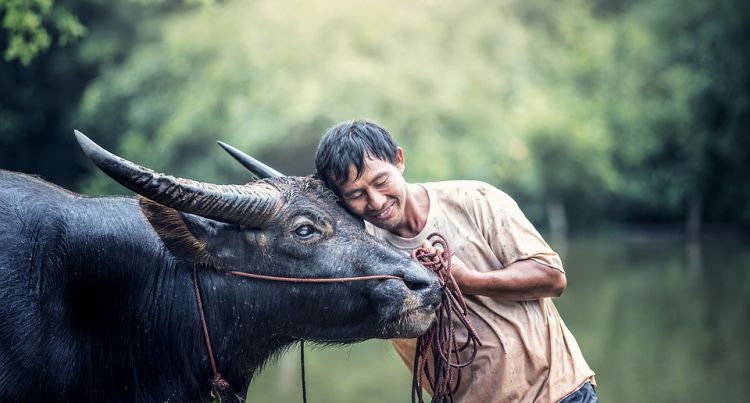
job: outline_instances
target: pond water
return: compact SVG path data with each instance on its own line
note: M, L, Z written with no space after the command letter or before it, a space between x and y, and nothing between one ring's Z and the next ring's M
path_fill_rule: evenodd
M597 373L600 399L604 402L750 402L750 243L738 241L714 241L690 245L674 240L659 240L649 237L623 239L601 237L596 239L577 240L556 248L563 258L568 275L568 288L556 304L564 320L576 338L589 364ZM306 349L308 399L309 403L366 402L410 402L410 372L385 341L370 341L351 346ZM301 402L299 351L291 351L264 370L251 386L248 395L249 402Z

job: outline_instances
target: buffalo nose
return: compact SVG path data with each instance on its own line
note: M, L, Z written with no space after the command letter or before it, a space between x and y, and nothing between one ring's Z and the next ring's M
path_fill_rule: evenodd
M441 302L442 296L440 285L437 276L430 272L420 266L419 266L414 270L410 270L405 273L404 278L404 282L408 289L412 291L419 299L423 305L432 307L436 306Z
M405 275L404 282L409 289L413 292L418 294L425 291L429 289L433 286L432 282L428 279L420 278L413 278L409 279Z

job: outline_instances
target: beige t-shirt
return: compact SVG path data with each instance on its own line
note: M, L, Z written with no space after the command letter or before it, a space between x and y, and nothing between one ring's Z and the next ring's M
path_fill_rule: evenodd
M566 327L550 297L522 302L506 301L484 296L464 296L470 311L469 317L483 343L473 363L461 371L461 389L454 395L456 403L554 402L559 401L588 381L594 382L594 374L585 361L575 339ZM471 269L483 272L498 270L518 260L533 259L550 267L550 270L563 270L560 258L547 244L508 195L488 184L476 181L450 181L422 184L429 196L430 208L425 227L416 237L405 239L367 223L367 231L408 254L433 232L438 232L444 236L456 255ZM413 368L415 339L397 339L392 342L409 369ZM458 333L459 346L466 340L466 333Z

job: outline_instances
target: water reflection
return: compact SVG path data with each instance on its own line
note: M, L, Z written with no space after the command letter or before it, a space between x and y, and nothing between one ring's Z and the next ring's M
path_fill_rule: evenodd
M647 237L639 240L624 240L620 238L569 241L566 245L554 245L563 256L569 282L567 291L556 303L566 323L576 337L589 363L596 372L600 387L598 392L603 402L710 402L717 401L746 402L750 401L750 300L750 248L748 244L737 242L710 242L688 245L675 240L657 240ZM308 350L308 384L311 402L409 402L410 373L384 341L372 341L349 347ZM301 401L298 376L289 377L289 362L295 362L296 352L290 352L281 375L278 366L271 365L251 386L249 402L282 402ZM278 386L281 378L291 385L287 388Z
M750 391L747 381L750 372L748 340L750 325L750 252L745 244L735 243L684 244L677 242L635 242L598 240L593 242L575 242L569 246L565 264L568 269L569 288L557 304L562 316L577 338L590 364L597 372L602 400L609 402L630 402L634 401L667 402L749 401Z

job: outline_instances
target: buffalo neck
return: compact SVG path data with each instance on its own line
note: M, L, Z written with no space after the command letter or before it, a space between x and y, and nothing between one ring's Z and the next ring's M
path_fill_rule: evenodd
M59 277L63 295L58 297L72 300L71 309L61 314L71 326L62 340L69 340L75 355L90 356L79 367L71 370L71 377L81 379L81 396L95 396L97 383L122 384L124 394L137 400L166 399L208 399L209 382L212 375L199 319L192 279L193 262L177 259L167 249L142 215L134 198L79 198L74 201L87 206L68 209L62 255ZM219 370L238 392L242 393L254 372L274 353L290 343L290 339L280 335L271 318L262 312L269 312L269 302L256 299L266 294L258 283L229 276L212 267L199 266L198 273L208 327ZM163 391L163 396L136 396L135 389Z

